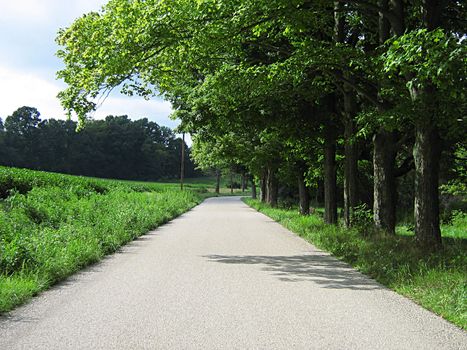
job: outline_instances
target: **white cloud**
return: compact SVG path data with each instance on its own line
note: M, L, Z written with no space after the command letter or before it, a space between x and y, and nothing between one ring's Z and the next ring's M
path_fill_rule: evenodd
M44 116L58 118L64 114L59 102L56 98L57 93L61 90L58 84L54 84L33 74L16 71L0 66L0 81L3 81L0 85L0 96L2 96L2 101L0 105L0 116L4 118L9 115L18 108L24 106L36 107Z
M0 0L0 30L4 35L0 37L0 117L3 119L14 112L18 108L24 106L36 107L41 113L43 118L65 118L65 114L56 96L63 87L62 82L56 81L53 73L60 68L54 55L56 47L52 44L58 28L67 26L84 13L98 10L109 0ZM108 115L128 115L131 119L145 117L162 125L173 127L179 125L177 121L170 120L168 116L172 111L170 103L157 99L146 101L141 98L129 98L116 93L111 95L105 102L92 116L98 120Z
M61 84L53 79L46 79L34 74L10 69L0 66L0 96L2 96L2 101L0 104L0 115L3 119L7 116L12 114L17 108L24 106L36 107L40 111L43 118L52 118L61 119L65 118L65 114L56 96L61 89ZM147 101L141 98L131 98L119 95L114 95L109 97L97 111L91 115L96 119L101 119L108 115L127 115L133 119L145 117L162 125L174 127L179 123L168 118L172 111L171 103L158 99Z
M42 21L47 18L47 6L44 6L44 1L38 0L22 0L12 1L4 0L0 2L0 21L5 22L12 22L18 20L32 22L38 22Z
M106 99L105 102L91 115L96 119L101 119L108 115L127 115L133 119L139 119L145 117L162 125L168 126L172 128L180 124L176 121L171 120L167 117L172 113L172 107L169 102L158 99L154 99L147 101L142 98L134 97L130 98L122 95L115 95Z
M0 22L6 22L10 23L18 21L31 24L45 22L60 22L66 24L76 18L87 12L99 10L108 0L18 0L14 1L8 0L0 0Z

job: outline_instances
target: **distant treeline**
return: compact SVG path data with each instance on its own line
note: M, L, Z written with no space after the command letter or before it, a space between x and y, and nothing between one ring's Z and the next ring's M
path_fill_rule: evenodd
M181 141L171 129L150 121L146 118L133 121L126 116L109 116L102 120L90 120L82 130L76 132L77 122L70 120L41 119L39 111L32 107L21 107L4 120L0 119L0 165L19 167L80 175L109 178L140 180L153 180L177 178L180 174ZM186 148L185 177L192 177L197 175L190 157L190 150Z

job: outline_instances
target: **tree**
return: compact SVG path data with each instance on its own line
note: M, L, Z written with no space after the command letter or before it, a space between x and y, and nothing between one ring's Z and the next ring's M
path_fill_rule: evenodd
M1 118L0 119L0 162L2 162L2 163L6 161L7 155L5 141L5 135L3 122Z
M12 115L7 117L5 121L5 128L8 132L12 134L23 135L28 135L34 131L41 121L40 116L40 112L36 108L24 106L14 111Z
M34 108L19 108L8 119L6 131L0 131L1 156L0 164L81 175L126 179L155 180L165 178L176 178L179 174L180 139L176 139L174 132L166 127L161 127L145 118L133 121L126 116L109 116L104 120L88 120L85 128L76 133L77 123L71 120L39 119L39 112ZM188 150L186 157L186 173L188 177L195 176L194 166L190 159Z
M37 154L38 152L36 146L39 141L37 128L41 121L39 112L36 108L24 106L19 108L6 118L4 126L5 128L5 141L10 149L8 153L10 154L7 160L7 164L11 164L13 154L17 154L17 161L19 166L25 166L30 163L33 167L37 167Z
M352 209L360 202L358 164L365 147L359 147L359 134L373 140L374 218L376 226L393 234L396 215L396 178L410 169L412 157L401 158L414 143L413 155L416 171L415 221L418 240L422 245L436 247L440 241L437 202L438 168L441 135L454 132L456 115L462 112L465 83L451 72L465 72L465 33L458 19L466 11L459 2L426 1L409 3L400 0L340 1L277 0L273 2L260 0L204 1L135 1L113 0L99 13L93 13L79 19L69 28L59 34L58 41L62 48L58 54L66 63L59 75L70 86L59 95L65 107L78 113L81 119L95 107L97 97L122 84L122 92L150 97L161 92L173 105L186 128L199 135L198 142L221 148L223 144L250 144L250 158L260 162L251 162L233 147L225 148L222 157L242 165L262 180L262 192L272 204L277 203L278 173L296 173L302 185L305 171L296 168L310 167L313 162L299 163L297 149L316 149L315 144L322 144L318 155L322 159L326 223L337 223L338 176L342 163L335 157L343 155L344 223L352 225ZM305 120L300 110L303 103L316 109L303 124L317 142L295 131L297 124ZM440 121L449 114L447 126ZM209 157L206 151L201 151L202 157ZM251 129L254 137L244 132ZM446 108L446 101L455 106Z

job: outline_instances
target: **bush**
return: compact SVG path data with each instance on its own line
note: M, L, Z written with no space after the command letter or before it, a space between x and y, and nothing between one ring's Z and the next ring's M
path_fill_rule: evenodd
M351 217L352 225L358 229L358 230L367 235L373 232L373 213L371 209L365 204L360 204L362 205L357 206L352 210Z

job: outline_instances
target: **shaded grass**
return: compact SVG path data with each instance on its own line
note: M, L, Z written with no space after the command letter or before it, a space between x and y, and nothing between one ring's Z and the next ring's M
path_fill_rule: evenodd
M34 295L82 268L98 261L105 255L116 251L119 247L190 209L208 195L190 190L181 192L173 187L155 183L138 183L95 179L9 168L0 168L0 183L6 196L0 207L0 312L5 312L24 302Z
M448 238L461 239L467 240L467 214L460 211L454 211L451 218L449 223L443 223L441 226L441 231L442 237ZM396 232L398 235L409 236L414 236L413 226L409 225L401 225L396 228Z
M467 272L465 268L467 264L467 244L465 239L447 237L443 238L444 247L442 251L429 254L419 249L410 236L390 236L380 232L362 229L345 229L341 227L324 224L321 217L316 215L300 216L297 210L273 208L256 200L244 199L247 204L267 215L284 226L318 247L331 253L338 258L350 264L362 272L390 288L410 298L424 307L434 312L462 328L467 330Z

